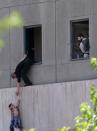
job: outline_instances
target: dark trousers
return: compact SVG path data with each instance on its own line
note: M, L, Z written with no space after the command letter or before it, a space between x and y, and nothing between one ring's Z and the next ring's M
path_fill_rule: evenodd
M14 128L17 128L22 129L22 123L20 117L13 117L13 119L11 121L10 127L10 131L14 131Z
M14 131L14 128L12 124L10 126L10 131Z
M26 58L24 62L23 66L21 70L21 77L23 80L26 86L32 85L32 83L29 79L27 75L27 74L29 70L32 65L32 61L28 58Z

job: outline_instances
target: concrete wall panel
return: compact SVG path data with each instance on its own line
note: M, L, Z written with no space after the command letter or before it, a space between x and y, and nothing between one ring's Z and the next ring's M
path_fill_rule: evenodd
M57 65L57 80L58 82L63 81L70 81L75 80L76 81L80 79L83 80L88 79L86 80L90 79L93 79L93 77L96 78L97 76L97 72L92 69L90 65L89 61L81 61L77 62L73 61L70 63L59 65Z
M42 64L33 66L30 73L30 77L34 84L38 84L54 82L58 82L76 80L88 79L92 79L97 77L97 73L92 70L89 64L89 61L71 61L70 52L71 44L70 37L71 33L70 28L70 21L80 19L89 18L89 29L90 47L91 45L90 52L90 56L93 57L97 57L96 43L96 36L97 32L96 27L97 23L96 14L96 0L95 1L89 0L67 0L55 0L42 0L27 0L29 1L22 0L18 1L18 0L5 0L1 2L0 7L3 7L0 11L0 15L1 19L4 16L9 15L9 12L16 10L20 11L24 19L24 26L34 25L41 24L42 26ZM9 78L11 72L13 72L16 66L19 61L23 56L24 52L24 31L22 26L20 29L13 29L6 33L4 36L5 41L6 45L1 52L0 57L0 70L4 72L6 71L9 73L5 73L1 76L5 76L5 74L9 74L6 77L1 79L5 80L7 79L8 85L15 86L16 82L15 81L11 81L10 76ZM3 8L4 6L5 4L8 8ZM5 83L4 86L2 84L1 87L5 87Z
M6 7L19 6L24 5L28 5L40 3L43 2L41 3L48 2L54 2L56 0L2 0L4 1L0 0L0 8L4 7L2 8Z
M43 84L50 83L55 83L55 66L54 65L52 66L53 65L48 66L36 65L37 66L32 66L32 68L30 74L30 79L31 79L33 84L40 84L45 83Z
M90 83L97 85L97 80L90 80L86 81L82 81L74 82L75 81L70 82L53 84L44 85L40 85L29 87L27 87L23 88L23 90L21 98L21 112L23 123L24 128L28 130L29 128L34 127L35 129L35 131L56 131L57 128L65 126L71 126L73 129L74 125L74 119L79 113L79 105L83 102L89 102L89 93ZM9 130L10 118L10 113L8 109L8 104L10 104L10 102L16 103L15 90L15 88L6 88L8 89L4 89L0 90L0 112L1 116L0 119L1 123L0 128L1 129L0 131L5 131Z

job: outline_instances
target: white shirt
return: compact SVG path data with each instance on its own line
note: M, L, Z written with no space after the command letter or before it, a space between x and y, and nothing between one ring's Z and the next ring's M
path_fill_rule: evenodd
M80 46L80 50L83 52L81 53L85 53L84 46L82 42L81 41L79 48Z

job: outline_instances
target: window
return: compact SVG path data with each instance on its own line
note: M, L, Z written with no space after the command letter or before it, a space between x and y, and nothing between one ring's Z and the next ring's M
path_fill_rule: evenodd
M71 59L85 59L89 58L89 51L90 47L89 42L89 20L87 19L83 20L81 20L71 21Z
M28 48L33 48L34 52L34 63L41 63L42 61L42 32L41 25L37 25L39 26L30 26L24 27L25 42L25 53L27 53Z

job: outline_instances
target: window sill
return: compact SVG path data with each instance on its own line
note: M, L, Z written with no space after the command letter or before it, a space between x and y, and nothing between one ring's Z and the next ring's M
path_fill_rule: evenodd
M41 65L43 63L41 62L35 62L37 63L33 63L33 65Z
M89 61L90 59L90 57L86 59L82 58L75 59L71 59L71 61Z

